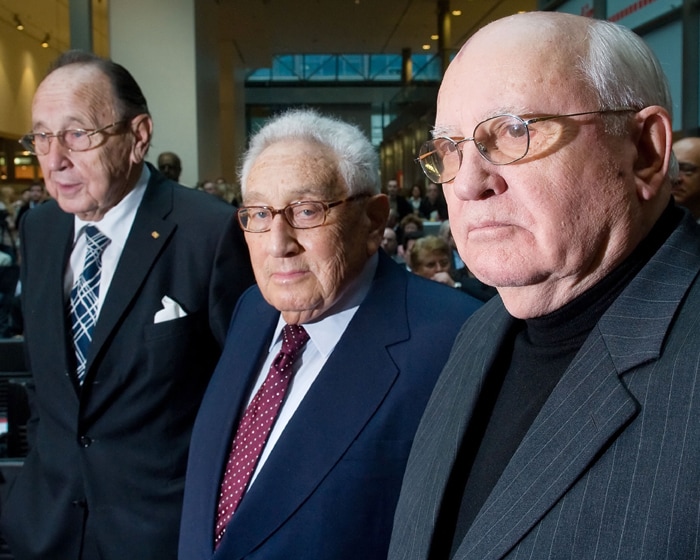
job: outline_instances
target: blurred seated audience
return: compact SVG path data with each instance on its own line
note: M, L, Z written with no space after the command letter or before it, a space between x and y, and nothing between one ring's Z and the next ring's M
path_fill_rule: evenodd
M397 253L403 260L408 270L411 270L411 265L410 261L412 249L418 239L423 237L423 231L410 231L404 235L403 234L402 240L398 246Z
M222 200L226 200L225 199L224 185L211 180L205 180L201 182L201 190L206 193L216 197Z
M413 210L413 214L420 215L421 204L423 203L423 187L419 184L415 184L411 189L411 193L408 200Z
M426 194L421 203L419 213L424 219L431 221L442 221L448 219L448 213L446 201L440 186L432 182L427 185Z
M398 241L396 233L392 228L386 227L384 231L383 238L381 244L382 249L396 262L400 264L404 263L403 257L398 254Z
M403 219L406 215L412 214L412 206L405 197L400 194L399 189L398 181L394 179L390 179L386 185L386 193L389 197L390 211L395 211L398 216L399 221Z
M449 220L446 220L441 223L439 231L439 236L443 238L447 242L450 247L452 256L452 268L456 271L463 269L466 265L459 254L451 230Z
M452 259L450 246L442 237L429 235L416 240L411 249L409 262L413 272L418 275L444 284L459 289L464 292L483 301L487 301L497 293L495 289L486 285L470 274L466 268L456 271L452 267Z
M44 185L42 181L37 181L32 183L25 193L26 193L22 204L17 211L15 222L16 229L19 230L21 221L26 213L30 210L35 208L41 204L46 200Z

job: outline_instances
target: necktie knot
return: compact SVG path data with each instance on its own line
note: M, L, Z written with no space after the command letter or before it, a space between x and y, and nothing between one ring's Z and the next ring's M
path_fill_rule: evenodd
M111 240L96 227L97 226L89 225L85 227L85 232L88 251L101 254Z
M283 338L282 347L282 352L291 356L295 356L298 352L305 344L309 340L309 336L304 327L297 325L291 325L287 324L283 329L282 334Z

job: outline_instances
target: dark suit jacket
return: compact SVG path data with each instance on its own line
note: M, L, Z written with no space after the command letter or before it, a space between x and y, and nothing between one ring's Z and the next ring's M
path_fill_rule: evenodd
M22 290L26 342L35 388L32 398L33 413L29 433L31 450L3 510L2 531L18 560L37 559L164 559L175 558L189 438L197 409L218 357L236 299L252 282L249 258L231 207L207 195L176 185L151 168L152 176L130 232L94 331L84 386L77 388L70 369L72 351L62 281L73 242L74 218L51 201L27 214L22 229ZM166 295L175 300L188 312L188 316L154 325L154 317Z
M221 478L237 422L266 353L280 313L267 304L256 287L246 293L237 307L224 351L209 387L196 422L190 454L180 541L181 560L226 559L385 560L392 518L409 449L420 415L461 324L481 303L457 291L406 272L382 253L372 287L320 374L305 397L231 521L217 552L213 552L214 521Z
M700 228L688 216L604 314L542 408L454 556L456 560L531 559L690 559L699 557L700 491L700 302ZM488 302L463 328L427 407L412 450L397 511L389 559L411 560L427 558L436 518L457 449L479 395L479 390L512 321L499 296Z

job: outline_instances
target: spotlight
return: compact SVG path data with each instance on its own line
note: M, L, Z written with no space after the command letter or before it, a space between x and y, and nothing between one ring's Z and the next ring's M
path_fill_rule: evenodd
M47 33L41 43L42 48L47 48L49 47L50 35Z
M14 17L14 22L17 30L22 31L23 31L25 27L17 14L15 14Z

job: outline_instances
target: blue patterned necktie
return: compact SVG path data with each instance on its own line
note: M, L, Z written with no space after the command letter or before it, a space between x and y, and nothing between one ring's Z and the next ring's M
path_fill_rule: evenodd
M76 374L79 384L82 385L85 376L87 356L97 315L97 305L102 265L102 253L111 240L94 226L87 226L85 230L87 249L83 271L74 285L70 294L70 315L75 353L77 361Z

